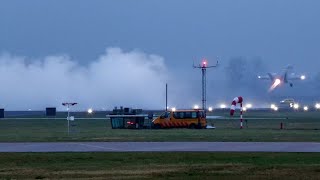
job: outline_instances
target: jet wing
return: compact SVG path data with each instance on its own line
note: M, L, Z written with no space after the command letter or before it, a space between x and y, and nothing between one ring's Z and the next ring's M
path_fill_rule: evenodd
M266 80L270 80L272 79L268 76L264 76L258 75L258 77L257 75L258 79Z
M272 80L272 82L275 78L276 74L274 73L267 73L267 75L263 76L259 75L258 78L259 79L268 80Z
M305 80L306 78L306 76L301 74L299 75L298 75L294 73L291 74L287 76L287 80Z

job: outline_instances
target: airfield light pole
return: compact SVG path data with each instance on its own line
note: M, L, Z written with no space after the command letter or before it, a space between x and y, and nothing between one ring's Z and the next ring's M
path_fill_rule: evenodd
M69 135L70 129L70 121L69 123L70 119L70 106L73 106L77 104L78 103L74 103L66 102L67 103L62 103L63 106L67 106L68 115L67 118L68 125L67 123L68 128L67 126L68 131L68 135Z
M208 66L207 60L205 59L203 59L202 64L197 66L193 65L194 69L195 68L201 69L202 73L202 108L206 114L206 70L209 68L217 67L218 65L218 60L215 65L211 66Z

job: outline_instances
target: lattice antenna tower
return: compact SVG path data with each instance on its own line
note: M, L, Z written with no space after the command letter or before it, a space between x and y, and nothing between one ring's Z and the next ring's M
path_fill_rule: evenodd
M201 69L202 73L202 108L206 113L207 108L206 107L206 70L209 68L213 68L218 66L219 62L217 61L215 65L211 65L211 66L208 65L208 61L205 59L203 59L201 63L197 66L196 67L193 63L193 68L196 68Z

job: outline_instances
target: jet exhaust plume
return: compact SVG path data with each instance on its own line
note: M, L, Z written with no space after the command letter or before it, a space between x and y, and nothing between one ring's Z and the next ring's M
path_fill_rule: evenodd
M277 86L281 84L281 80L280 79L276 79L275 81L269 89L269 92L273 91Z

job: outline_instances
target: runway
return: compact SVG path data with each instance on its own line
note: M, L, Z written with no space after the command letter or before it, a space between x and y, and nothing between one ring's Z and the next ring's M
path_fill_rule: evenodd
M51 142L53 143L45 142L28 142L26 143L0 143L0 152L320 152L320 143L306 142Z

